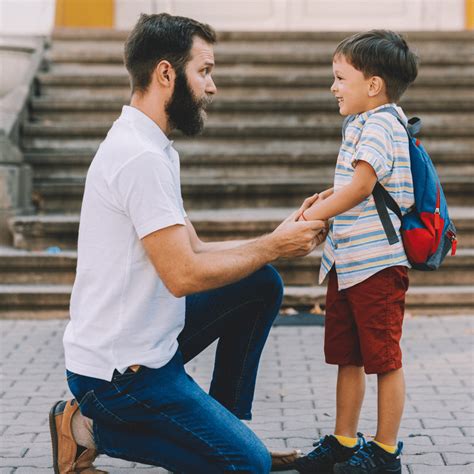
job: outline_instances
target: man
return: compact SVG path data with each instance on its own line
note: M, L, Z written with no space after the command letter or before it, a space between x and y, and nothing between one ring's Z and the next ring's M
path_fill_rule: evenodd
M162 15L142 15L125 44L125 62L132 82L131 106L125 106L95 156L87 175L79 232L77 273L71 299L71 320L66 329L64 339L68 384L76 399L54 404L50 417L55 472L98 472L91 464L98 453L167 468L175 472L209 474L226 472L267 473L273 459L263 444L241 420L250 420L258 365L263 347L282 300L282 281L269 263L281 257L305 256L324 238L325 222L297 222L297 211L270 234L250 241L203 243L198 237L184 210L180 187L179 158L168 136L175 128L190 136L202 131L205 111L216 91L211 75L214 64L215 33L210 27L187 18ZM184 365L218 338L218 345L209 396L184 372ZM275 465L295 456L277 455L273 456ZM314 197L306 200L301 208L308 208Z

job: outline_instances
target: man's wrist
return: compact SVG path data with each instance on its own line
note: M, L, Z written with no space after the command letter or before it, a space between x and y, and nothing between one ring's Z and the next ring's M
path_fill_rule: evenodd
M280 257L280 253L278 249L279 247L279 241L273 233L269 233L271 234L266 234L258 238L255 242L259 247L259 251L265 256L266 264L276 260Z

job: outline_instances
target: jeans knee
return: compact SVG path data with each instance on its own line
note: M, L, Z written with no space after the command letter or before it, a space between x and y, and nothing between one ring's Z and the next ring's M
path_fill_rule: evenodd
M254 474L266 474L270 472L271 468L271 456L269 452L265 446L261 442L259 447L254 447L253 452L248 454L248 458L247 462L251 473Z
M280 304L283 296L284 286L283 281L280 275L276 269L271 265L266 265L257 272L258 278L259 287L265 296L269 299L268 303L272 304L276 303Z

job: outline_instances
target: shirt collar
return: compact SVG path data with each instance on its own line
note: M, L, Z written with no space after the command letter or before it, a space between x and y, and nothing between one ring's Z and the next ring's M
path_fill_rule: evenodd
M173 141L169 140L165 134L161 129L154 121L141 111L135 107L124 105L122 111L120 118L124 118L124 119L134 123L135 127L154 143L158 144L159 147L167 152L169 148L173 146Z
M396 103L387 103L377 107L356 115L357 120L358 119L363 123L365 123L370 116L377 111L381 110L382 109L392 107L396 109L401 119L405 124L407 123L407 119L403 111L400 107L398 107Z

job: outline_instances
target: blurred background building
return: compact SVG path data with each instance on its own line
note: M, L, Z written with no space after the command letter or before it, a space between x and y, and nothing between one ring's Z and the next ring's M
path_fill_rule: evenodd
M474 30L474 0L52 0L0 0L0 317L39 318L67 317L70 293L75 274L79 214L86 173L95 151L131 94L123 60L123 41L141 12L179 14L210 23L219 31L214 77L218 90L203 135L192 139L176 134L176 145L181 157L182 188L185 206L200 236L205 239L247 238L270 231L307 196L331 186L340 139L341 118L330 91L332 51L347 32L383 27L402 31L421 59L419 76L400 102L408 115L419 115L424 123L421 138L437 166L459 234L458 256L448 258L438 272L413 272L407 302L411 314L435 314L474 313ZM305 258L276 262L286 284L284 308L321 313L325 290L316 284L321 253L320 249Z
M406 31L411 30L460 30L474 27L474 10L472 0L264 0L0 0L0 29L2 33L50 34L54 26L65 27L104 27L122 30L131 28L140 12L155 13L166 11L172 14L189 16L211 24L220 31L332 31L369 29L381 21L384 27Z

